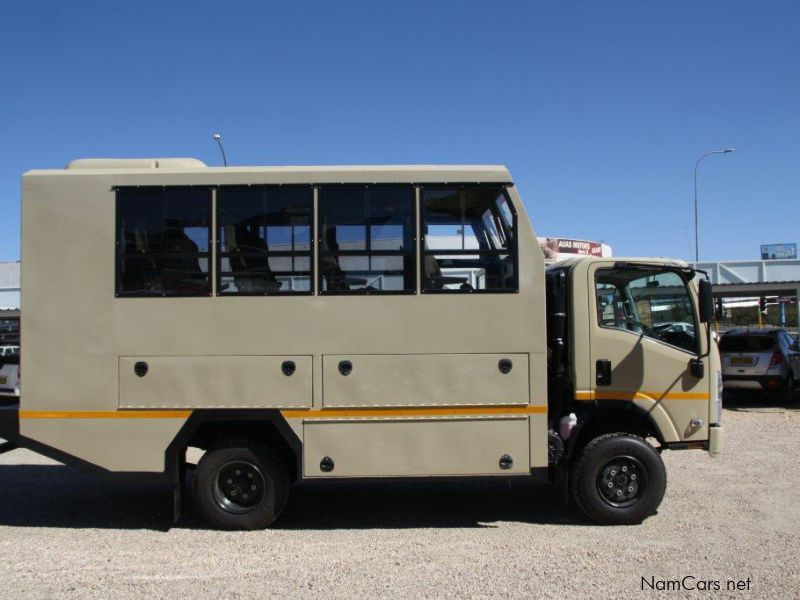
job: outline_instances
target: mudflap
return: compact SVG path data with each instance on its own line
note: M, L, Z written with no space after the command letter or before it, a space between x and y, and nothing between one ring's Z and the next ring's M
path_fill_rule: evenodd
M185 488L187 484L187 465L184 451L178 455L177 478L172 486L173 494L173 524L177 523L186 509L185 503L186 499Z
M8 405L0 406L0 436L5 442L0 445L0 454L19 447L18 443L20 438L19 427L19 404Z
M570 477L569 460L565 457L563 457L558 464L549 466L551 470L550 472L551 480L555 486L559 494L567 505L571 504L570 499L570 493L569 489Z
M180 519L182 514L183 506L183 486L179 483L173 485L173 524L176 524Z

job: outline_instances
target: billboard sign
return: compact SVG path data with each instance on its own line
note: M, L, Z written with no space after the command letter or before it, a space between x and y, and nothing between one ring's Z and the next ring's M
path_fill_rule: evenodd
M611 250L609 246L601 242L563 238L556 238L549 237L545 238L538 238L547 262L552 262L565 259L575 255L584 255L600 257L611 255Z
M786 243L784 244L775 244L761 245L761 260L784 259L797 259L797 243Z

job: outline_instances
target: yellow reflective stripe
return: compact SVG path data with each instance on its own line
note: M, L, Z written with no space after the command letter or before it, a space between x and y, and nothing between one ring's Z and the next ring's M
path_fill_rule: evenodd
M547 412L547 406L482 406L478 407L455 407L384 409L358 409L288 410L281 411L285 418L337 418L360 417L403 417L426 416L461 416L543 414ZM99 411L24 411L19 412L19 419L127 419L188 418L193 411L161 410Z
M575 396L577 400L593 400L597 399L620 400L649 400L657 402L663 400L709 400L709 394L697 392L665 392L639 391L635 392L625 391L604 391L600 392L592 391L582 391L576 392Z
M543 414L547 412L547 406L529 406L490 406L468 407L404 408L398 409L394 408L344 409L300 410L288 410L282 411L282 415L287 418L343 418L366 417L414 417L437 416L479 416L502 415Z
M308 409L286 410L280 411L285 418L303 418L307 419L322 418L385 417L464 416L479 416L527 414L546 414L547 406L481 406L476 407L363 408L353 409L324 409L318 410ZM40 411L20 410L19 419L142 419L187 418L193 413L189 410L137 410L115 411ZM709 400L709 393L676 392L667 393L610 391L596 392L592 391L580 391L575 394L577 400L607 399L612 400Z
M187 418L191 415L192 411L162 410L152 410L110 411L35 411L21 410L19 413L19 419L148 419L171 418Z

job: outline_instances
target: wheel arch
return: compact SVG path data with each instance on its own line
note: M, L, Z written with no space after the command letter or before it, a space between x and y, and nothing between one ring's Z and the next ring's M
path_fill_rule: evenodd
M670 441L664 434L659 422L662 416L653 414L657 409L664 413L663 417L669 418L661 407L656 406L649 410L631 400L598 400L581 412L579 425L569 440L568 447L568 455L574 456L593 439L601 435L618 432L625 432L645 438L653 437L662 445Z
M289 473L290 480L295 481L301 473L302 445L299 439L278 410L195 410L167 449L168 471L174 471L174 481L180 481L180 473L184 467L186 448L195 447L205 450L226 438L248 438L268 446L283 459Z

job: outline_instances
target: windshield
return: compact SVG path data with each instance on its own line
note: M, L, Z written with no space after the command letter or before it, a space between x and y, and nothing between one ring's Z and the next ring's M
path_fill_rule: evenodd
M601 326L629 331L695 353L699 347L692 298L684 278L679 272L635 267L610 268L597 270L595 283L598 321Z
M774 349L775 342L773 338L768 336L734 335L726 335L720 340L719 348L721 352L764 352Z

